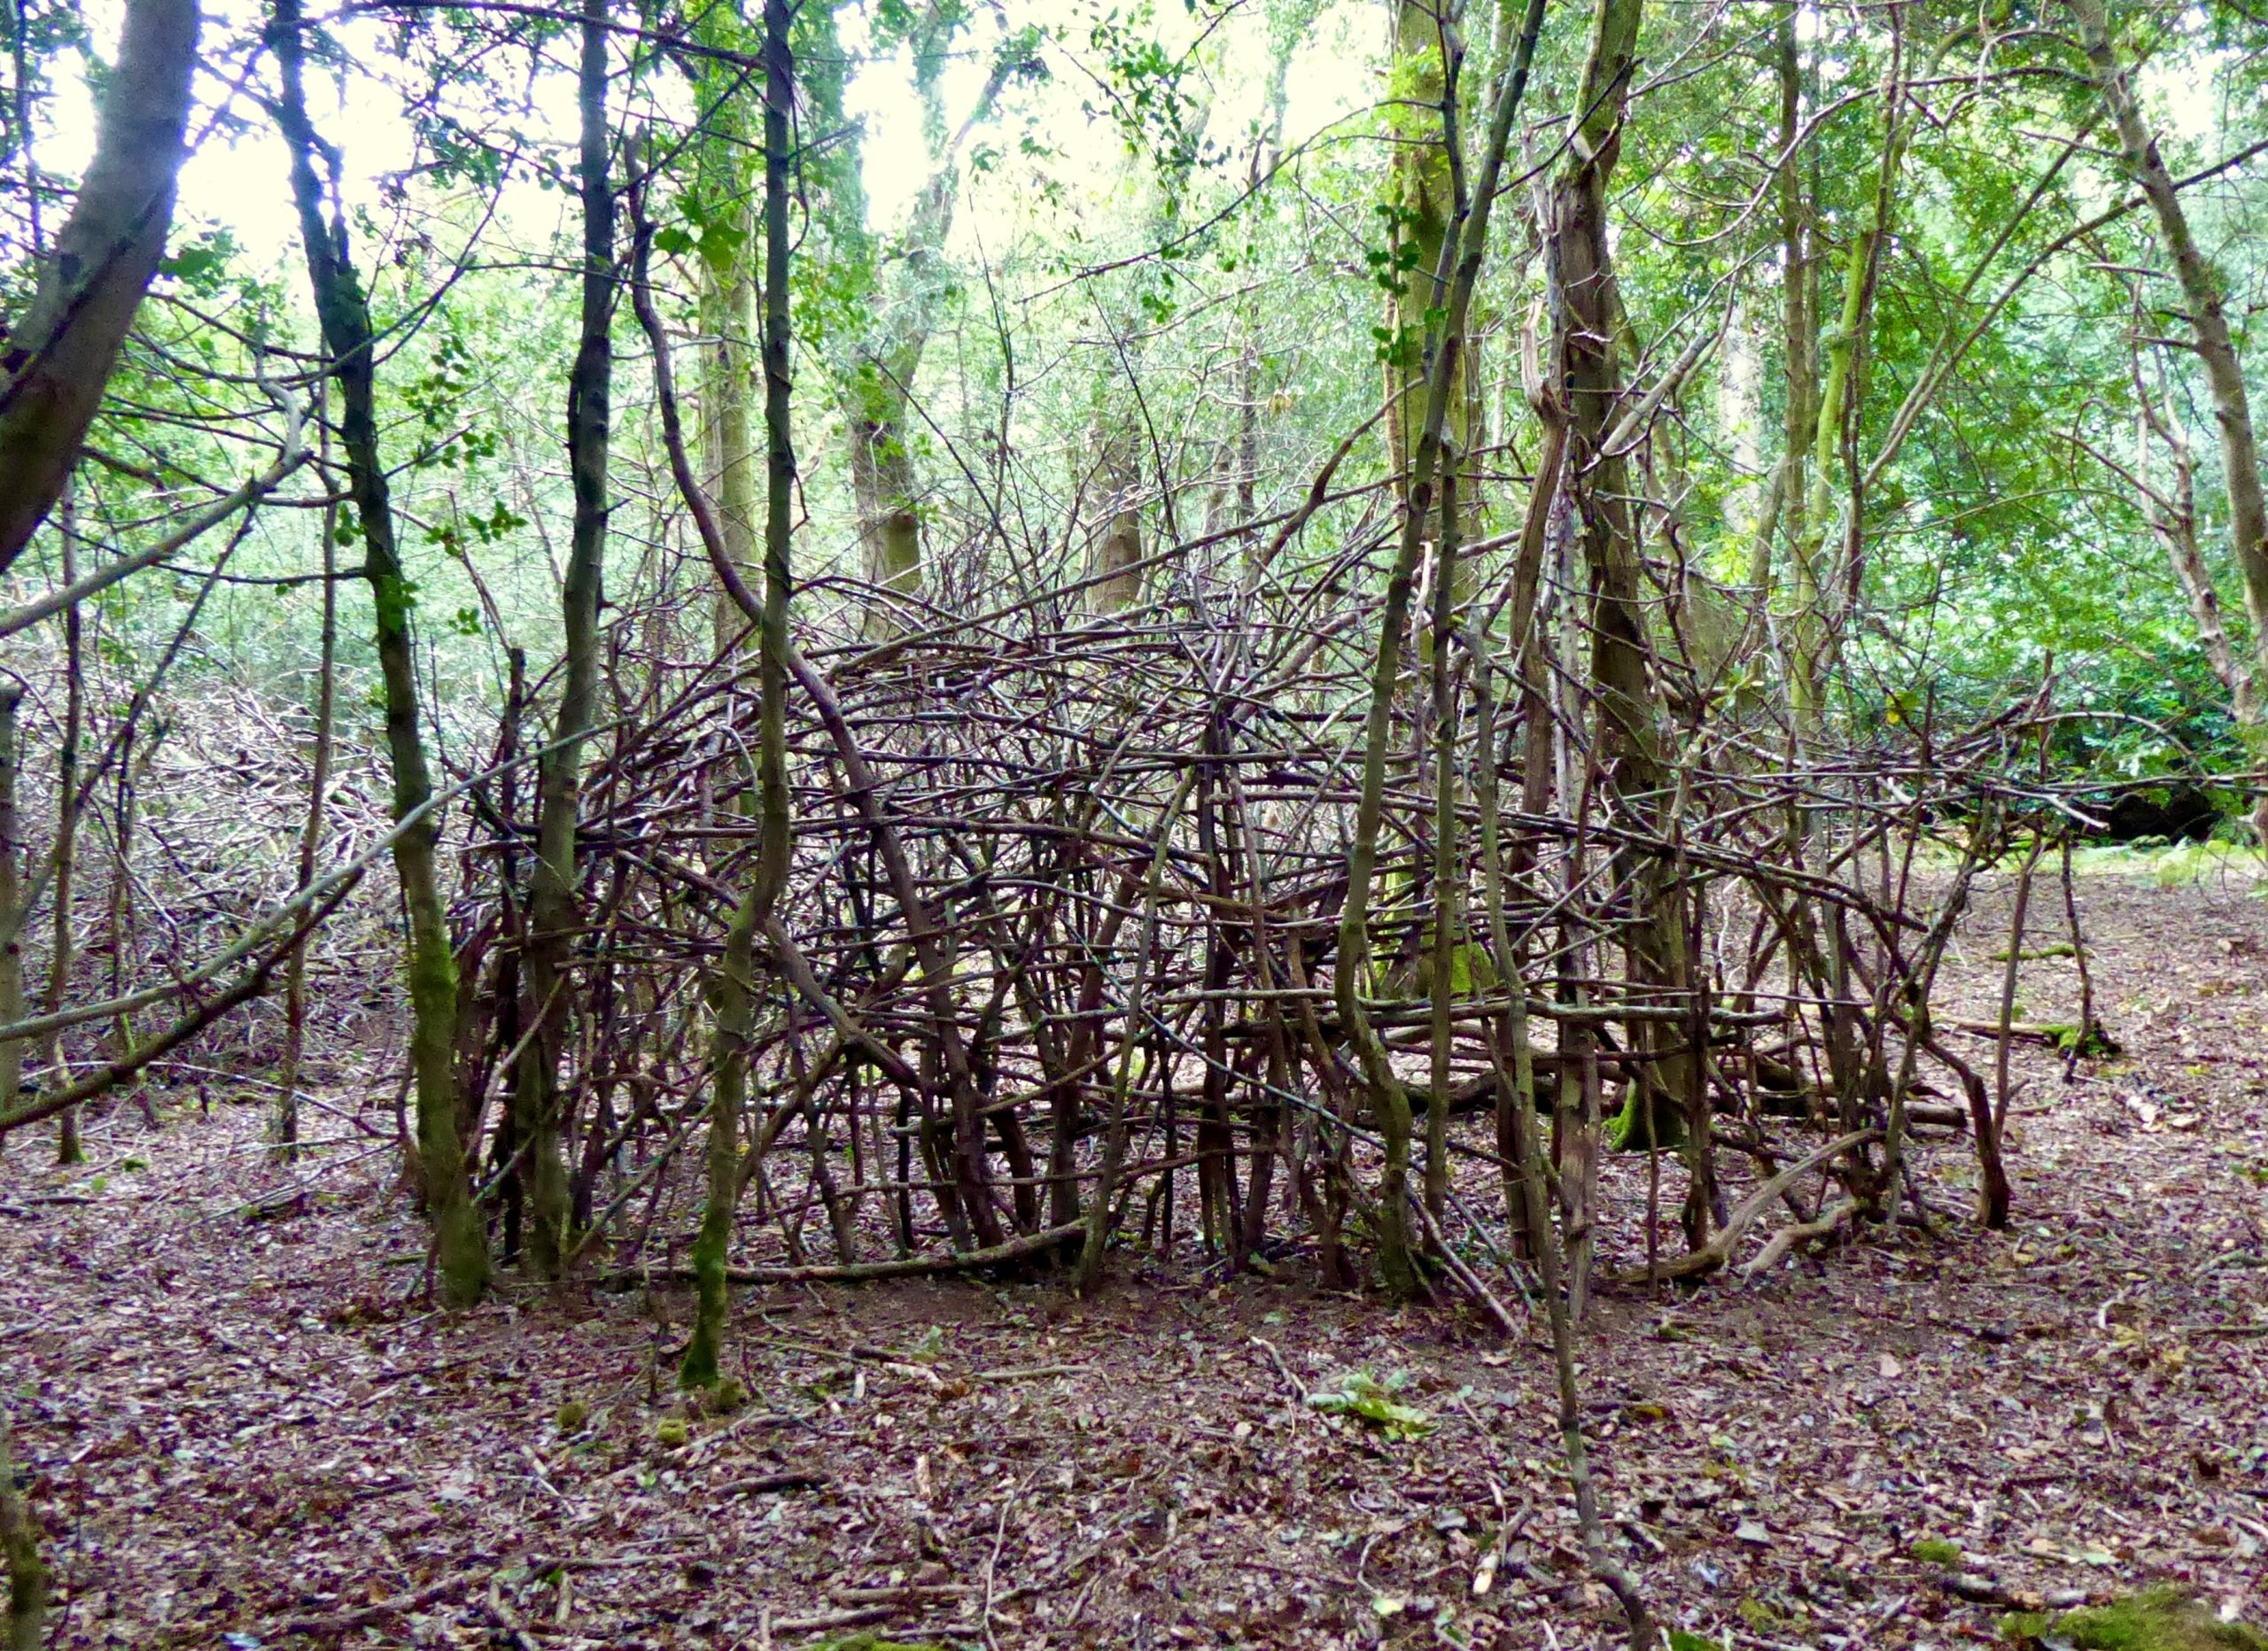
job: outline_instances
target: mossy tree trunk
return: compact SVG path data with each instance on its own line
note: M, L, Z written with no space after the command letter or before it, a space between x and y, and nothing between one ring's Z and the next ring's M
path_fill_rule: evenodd
M923 533L913 456L907 446L908 393L901 371L909 376L920 359L920 347L901 350L898 362L865 361L852 391L850 467L862 555L862 577L880 593L867 610L866 631L869 638L880 640L898 630L900 610L893 606L890 597L917 598L923 589Z
M39 1552L39 1527L24 1494L17 1487L11 1426L4 1407L0 1407L0 1559L4 1559L9 1586L4 1612L0 1614L0 1628L4 1630L4 1651L40 1651L45 1641L44 1628L50 1579Z
M490 1267L485 1236L467 1187L454 1078L457 979L447 917L438 888L433 789L419 722L417 676L411 630L412 592L401 568L376 412L374 341L367 304L352 260L343 214L326 221L324 191L315 166L320 145L306 110L299 0L276 0L268 33L282 85L276 113L291 157L291 181L314 298L332 376L340 391L340 437L372 600L395 820L403 823L392 852L408 920L406 971L412 1011L410 1052L416 1094L417 1167L445 1297L452 1305L470 1305L485 1290Z
M700 293L698 323L703 343L698 380L703 480L730 562L743 579L757 577L757 455L751 432L758 240L751 161L756 136L748 71L741 63L708 59L697 69L704 113L696 156L698 198L706 222L695 252ZM753 36L736 7L718 2L703 9L694 25L704 46L735 52L751 51ZM714 648L722 657L747 631L748 621L727 590L718 589L712 608Z
M951 283L944 256L958 204L959 159L975 128L992 119L1006 83L1025 65L1006 44L997 53L970 112L956 129L946 124L942 81L954 43L971 13L957 4L922 7L903 30L921 112L928 174L907 224L885 251L866 221L865 148L855 124L832 146L840 159L813 158L827 178L831 233L843 277L866 288L841 320L838 337L820 341L833 359L837 394L850 433L851 477L860 538L863 577L877 589L864 620L868 639L882 640L901 630L905 601L919 599L929 581L920 482L913 446L919 420L913 401L916 379Z
M1425 415L1430 360L1427 335L1439 322L1434 278L1461 214L1443 120L1453 21L1441 0L1397 0L1388 69L1387 109L1392 159L1387 187L1387 262L1381 275L1387 287L1386 358L1389 460L1401 481L1404 508L1410 508L1416 443ZM1479 413L1477 342L1468 328L1448 356L1452 374L1441 437L1449 462L1468 466ZM1470 522L1449 523L1443 514L1450 497L1469 517L1478 499L1469 473L1454 487L1436 487L1434 520L1425 525L1424 539L1436 547L1444 537L1471 542Z
M742 244L721 264L703 259L701 328L705 342L701 389L704 477L729 556L744 577L756 577L757 498L750 414L752 358L749 335L757 299L750 252ZM713 641L719 655L727 653L748 625L727 593L718 592L714 603Z
M1094 484L1100 500L1095 515L1100 525L1092 556L1092 574L1102 577L1092 595L1096 610L1107 614L1121 612L1133 606L1140 597L1142 580L1139 566L1144 552L1139 500L1138 445L1132 430L1106 413L1095 434L1096 470Z

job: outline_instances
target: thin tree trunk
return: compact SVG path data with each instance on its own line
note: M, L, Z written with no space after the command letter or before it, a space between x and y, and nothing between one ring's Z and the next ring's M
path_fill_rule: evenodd
M1552 1344L1563 1455L1576 1502L1579 1525L1592 1572L1613 1593L1625 1612L1633 1651L1654 1651L1656 1635L1650 1611L1635 1579L1612 1554L1600 1517L1584 1433L1574 1352L1573 1290L1563 1290L1563 1278L1570 1272L1551 1227L1542 1133L1530 1121L1520 1166L1528 1229L1543 1237L1535 1252ZM1513 1042L1513 1074L1524 1105L1532 1093L1532 1060L1524 987L1516 971L1506 981L1512 1005L1507 1014ZM1604 0L1603 9L1620 0Z
M1470 193L1459 189L1454 232L1443 238L1441 258L1429 275L1441 318L1426 340L1427 391L1424 419L1415 433L1409 491L1397 554L1389 575L1372 668L1363 738L1363 763L1334 970L1334 996L1341 1024L1362 1062L1384 1147L1379 1221L1380 1263L1390 1292L1410 1296L1421 1288L1412 1253L1406 1195L1411 1118L1409 1097L1362 1004L1371 962L1367 918L1384 810L1385 774L1404 630L1435 501L1444 431L1455 388L1459 346L1486 252L1488 224L1543 11L1542 0L1531 0L1515 53L1495 92L1482 165ZM1452 154L1456 145L1455 63L1443 76L1441 117Z
M0 678L0 934L6 937L0 943L0 1025L13 1025L24 1019L24 979L19 907L22 895L19 859L18 714L23 690L14 680ZM20 1038L0 1040L0 1106L13 1107L18 1102L25 1042Z
M339 515L335 505L324 509L322 519L322 614L308 799L299 846L296 882L302 891L312 884L326 827L335 714L337 625L336 541ZM276 1141L285 1162L293 1158L298 1140L299 1087L305 1043L307 942L293 946L287 965L285 987L285 1047L278 1079L282 1092L276 1124Z
M2242 726L2257 725L2262 720L2254 671L2229 636L2218 591L2198 541L2194 485L2194 460L2186 435L2170 403L2161 409L2142 381L2138 360L2134 376L2139 406L2135 477L2142 490L2145 514L2154 535L2159 540L2189 607L2202 652L2230 696L2233 718ZM2161 495L2153 487L2148 454L2153 435L2165 446L2172 471L2170 494Z
M1457 810L1456 755L1458 724L1449 647L1456 619L1456 575L1458 563L1457 468L1454 460L1441 469L1441 530L1436 550L1436 572L1428 630L1431 638L1430 683L1434 756L1432 888L1433 911L1430 976L1431 1018L1430 1079L1425 1130L1425 1207L1437 1227L1445 1220L1449 1182L1448 1140L1460 920L1465 896L1464 864Z
M108 987L113 1001L124 997L133 941L134 919L132 861L137 798L136 774L146 770L165 732L160 724L142 744L138 761L131 726L120 750L111 827L113 849L105 936L109 957ZM136 1043L131 1008L121 1005L112 1019L112 1050L115 1059L125 1060ZM66 1124L58 1135L58 1164L69 1165L85 1161L76 1124L75 1109L66 1109ZM142 1108L154 1124L155 1117L144 1091Z
M50 1017L60 1013L67 992L75 954L74 903L78 825L84 802L79 780L80 748L84 729L83 635L81 606L74 601L64 609L66 708L58 759L57 825L52 859L52 902L50 963L43 1012ZM63 583L68 588L75 580L77 538L72 492L66 488L58 523ZM49 1034L45 1052L46 1081L60 1091L71 1086L60 1027ZM81 1162L77 1108L72 1106L58 1115L58 1161Z
M765 167L762 358L767 454L763 600L759 616L759 841L757 870L734 913L722 971L712 987L716 1021L706 1185L701 1228L692 1253L697 1298L695 1326L680 1368L680 1383L689 1388L715 1384L726 1310L728 1252L741 1179L736 1154L754 1011L754 940L767 926L788 881L792 826L786 762L786 695L789 647L788 608L791 576L791 513L796 472L792 438L788 267L789 120L794 97L795 66L788 39L790 0L765 0L764 13L765 109L763 125ZM728 585L737 601L746 597L736 576Z
M559 1081L571 1017L567 979L582 918L577 875L577 838L583 750L594 717L599 672L598 614L607 527L611 366L610 327L615 303L615 199L609 170L608 0L583 0L579 89L581 127L579 167L584 221L580 339L568 388L568 438L574 509L570 554L562 589L565 676L550 743L540 761L537 857L531 872L524 980L534 1018L524 1037L517 1134L528 1200L530 1254L538 1273L555 1276L566 1252L569 1192L563 1151Z
M408 918L406 966L413 1017L410 1055L416 1087L417 1164L446 1299L468 1306L484 1293L490 1268L485 1240L467 1188L454 1070L457 981L447 917L439 892L436 861L437 822L426 807L433 792L419 724L415 653L410 631L412 593L401 570L376 414L374 341L366 303L350 256L344 219L326 225L315 159L319 144L306 112L299 0L276 0L269 36L283 87L276 114L291 153L291 180L317 314L341 397L341 436L372 597L396 821L418 816L393 843L392 857Z

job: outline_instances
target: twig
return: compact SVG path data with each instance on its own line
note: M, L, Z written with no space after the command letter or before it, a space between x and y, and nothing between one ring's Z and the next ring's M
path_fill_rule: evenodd
M1046 1229L990 1246L962 1252L848 1264L729 1267L726 1276L734 1283L855 1283L973 1271L1037 1256L1068 1242L1084 1232L1084 1225L1076 1223ZM653 1282L688 1283L694 1278L691 1267L680 1265L664 1267L627 1269L605 1275L603 1282L616 1284Z
M1412 1204L1426 1234L1453 1276L1482 1305L1509 1338L1520 1337L1523 1329L1472 1270L1451 1249L1430 1211L1420 1199Z

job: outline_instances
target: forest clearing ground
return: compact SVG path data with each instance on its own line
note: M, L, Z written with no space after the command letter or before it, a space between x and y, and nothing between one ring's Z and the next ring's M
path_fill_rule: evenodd
M1047 1282L762 1289L740 1299L731 1359L751 1404L666 1443L683 1295L505 1289L488 1306L452 1317L416 1301L420 1228L392 1189L390 1153L342 1151L302 1171L307 1199L260 1151L259 1108L188 1106L157 1136L127 1106L91 1131L92 1167L64 1175L27 1139L0 1166L0 1357L66 1601L57 1645L307 1644L284 1623L416 1598L324 1643L804 1647L866 1624L895 1639L959 1646L1606 1645L1619 1636L1612 1601L1586 1582L1558 1463L1546 1337L1507 1346L1459 1301L1404 1312L1311 1288L1297 1260L1270 1278L1119 1260L1120 1283L1089 1305ZM2063 1081L2059 1057L2022 1047L2011 1159L2018 1214L2009 1232L1882 1230L1744 1287L1734 1274L1683 1296L1602 1299L1581 1344L1601 1495L1663 1619L1730 1646L1938 1647L1992 1639L2000 1608L1949 1591L1916 1542L1958 1546L1962 1571L2008 1593L2109 1593L2173 1578L2259 1622L2268 1603L2268 912L2236 873L2180 888L2096 873L2080 884L2101 1012L2125 1052ZM1942 1019L1996 1012L2010 880L1991 878L1964 932ZM1399 1374L1433 1430L1392 1440L1300 1402L1355 1370ZM1639 1260L1644 1159L1611 1166L1604 1271ZM2025 1013L2047 1020L2073 997L2069 958L2024 964ZM1969 1143L1938 1135L1924 1154L1937 1204L1952 1205ZM2061 900L2044 884L2029 943L2061 939ZM587 1410L563 1438L562 1403Z

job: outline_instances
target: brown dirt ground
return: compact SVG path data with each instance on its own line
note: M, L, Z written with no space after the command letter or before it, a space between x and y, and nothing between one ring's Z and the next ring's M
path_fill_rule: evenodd
M1223 1283L1197 1261L1120 1262L1121 1283L1085 1306L1047 1282L761 1290L740 1303L733 1356L752 1406L664 1442L682 1295L518 1290L462 1316L421 1306L416 1222L388 1187L385 1151L330 1154L279 1215L254 1207L293 1188L260 1151L256 1108L184 1109L155 1135L129 1107L96 1125L91 1168L62 1177L25 1141L0 1166L0 1362L65 1599L58 1646L309 1644L284 1622L416 1598L321 1643L577 1647L807 1647L856 1625L944 1646L1592 1646L1619 1637L1612 1603L1584 1580L1557 1456L1543 1326L1507 1345L1461 1303L1399 1312L1310 1286L1301 1259ZM2060 1058L2021 1050L2012 1155L2018 1220L2002 1235L1962 1223L1968 1143L1939 1136L1922 1154L1942 1231L1878 1230L1755 1283L1602 1300L1582 1336L1582 1376L1604 1504L1663 1620L1730 1647L1942 1647L1992 1639L2000 1607L1961 1599L1912 1547L1925 1538L1959 1546L1970 1590L2068 1597L2176 1579L2258 1622L2268 1603L2268 906L2235 879L2176 889L2098 876L2081 885L2104 1014L2126 1050L2063 1081ZM1393 1441L1300 1403L1356 1369L1400 1377L1434 1430ZM1955 1016L1992 1013L2006 934L2007 880L1992 880L1954 961ZM1637 1261L1644 1160L1619 1159L1608 1174L1609 1267ZM2071 962L2024 965L2025 1013L2070 1015ZM2052 943L2063 919L2049 888L2031 944ZM783 1472L820 1480L806 1489L751 1488ZM571 1399L588 1418L563 1438L556 1413Z

